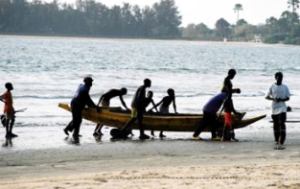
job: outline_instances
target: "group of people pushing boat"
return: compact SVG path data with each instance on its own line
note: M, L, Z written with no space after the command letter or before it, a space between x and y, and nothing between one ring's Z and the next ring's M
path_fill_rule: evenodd
M74 140L78 140L80 124L82 119L81 112L86 104L90 107L95 107L99 111L100 111L99 107L109 107L111 99L116 97L120 98L121 103L126 110L131 111L131 118L124 126L122 130L112 130L111 134L115 138L120 138L124 139L128 137L128 135L132 134L131 129L131 125L136 121L139 126L140 132L139 138L142 140L151 138L145 134L142 122L143 121L143 117L147 107L151 104L153 105L150 111L154 109L158 112L164 114L169 114L169 107L173 102L174 112L177 113L176 107L175 96L175 91L172 89L168 89L167 92L168 95L164 97L161 101L155 104L153 100L153 91L148 91L146 96L146 89L151 87L151 79L145 79L143 85L138 88L134 96L131 106L131 110L129 109L124 101L123 96L127 94L127 88L115 89L111 89L106 93L101 96L97 105L93 102L88 94L89 89L92 85L93 79L89 77L84 78L84 82L85 83L80 85L74 97L71 102L72 120L64 130L67 135L73 131L73 136ZM97 123L93 136L102 136L101 128L103 127L103 123ZM159 135L161 138L165 137L162 130ZM154 130L150 132L154 137Z
M89 95L90 88L92 87L93 79L90 77L85 77L82 84L80 84L74 96L71 101L72 120L64 130L65 134L69 136L69 132L73 132L73 140L79 140L80 127L82 120L82 111L86 106L96 108L97 111L100 111L100 107L109 107L111 98L119 97L122 105L126 110L131 111L131 118L121 129L112 129L111 132L112 137L118 139L125 139L132 133L131 126L136 121L140 131L139 139L143 140L151 138L145 134L143 123L143 118L147 108L151 103L153 106L150 111L154 110L162 114L169 114L169 107L173 103L174 112L177 113L175 98L175 93L174 89L167 89L167 95L159 103L155 104L153 100L153 91L148 91L146 96L146 90L151 87L151 79L144 79L143 85L138 88L133 98L131 105L131 110L127 106L123 98L127 93L127 88L116 89L112 89L101 96L97 105L92 100ZM232 113L241 119L245 113L237 112L234 107L232 98L232 94L241 92L240 88L233 88L231 80L236 76L236 70L230 69L224 80L221 92L210 99L203 108L203 117L202 122L194 132L193 139L201 139L199 136L205 127L210 126L213 140L219 140L228 141L232 140L236 141L232 125ZM272 113L274 136L276 145L276 149L284 149L284 144L286 136L286 126L285 126L287 107L285 103L290 97L290 93L288 87L282 83L283 75L281 72L276 72L275 77L276 82L269 89L266 99L272 101ZM11 92L13 89L13 84L9 82L5 84L6 92L0 96L0 100L4 103L4 113L1 117L2 124L6 127L6 138L18 137L12 131L15 120L15 111L13 107L13 101ZM218 112L224 112L224 128L222 133L218 133L217 129L217 124ZM94 132L94 136L102 136L101 130L103 123L98 123ZM162 130L158 137L165 137ZM150 132L154 137L154 130Z
M151 138L145 134L143 123L143 117L147 107L151 104L154 106L149 111L155 110L163 114L168 114L170 105L173 103L174 111L177 114L174 89L167 89L167 95L159 103L155 104L153 100L153 92L149 90L146 96L146 90L151 87L151 79L144 79L143 85L138 88L133 98L130 110L124 101L123 96L127 94L127 88L117 89L113 89L102 95L97 105L93 103L88 93L93 81L92 77L86 77L83 84L80 85L74 97L71 102L72 118L72 122L63 130L67 135L73 130L73 137L76 141L79 136L79 132L80 124L82 119L81 112L86 105L93 107L100 111L99 106L105 107L109 107L111 98L119 97L122 105L126 110L131 111L131 119L124 125L122 129L112 129L111 134L113 138L126 139L131 133L131 125L136 121L140 131L139 139L143 140ZM241 92L240 88L234 88L231 81L236 76L236 69L230 69L226 77L225 77L221 91L207 102L203 109L203 118L201 123L198 128L194 131L193 139L201 139L199 136L204 129L206 127L210 126L213 140L219 140L228 141L232 140L236 141L232 124L233 119L232 114L241 119L246 114L235 111L232 98L232 94ZM288 87L282 83L283 75L280 71L275 74L276 83L271 86L266 97L267 100L272 100L272 117L274 124L274 137L278 148L283 148L286 133L285 126L287 107L284 102L289 100L290 94ZM220 112L224 112L224 128L222 133L218 133L217 129L217 119ZM101 128L104 126L102 123L98 123L94 132L94 136L102 136ZM158 136L162 138L165 137L162 130ZM154 135L153 130L150 134Z

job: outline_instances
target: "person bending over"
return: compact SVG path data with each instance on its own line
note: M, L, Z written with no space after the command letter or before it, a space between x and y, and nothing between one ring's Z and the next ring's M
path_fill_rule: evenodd
M126 104L123 98L123 96L127 94L127 90L126 88L122 88L120 89L112 89L107 92L101 96L97 105L97 106L101 105L101 107L109 107L110 105L110 101L112 98L119 97L121 103L125 109L129 111L129 109ZM103 124L102 123L98 123L94 131L94 136L101 136L102 134L101 130L103 126Z
M87 106L96 108L97 112L99 109L95 104L90 97L89 93L90 89L92 86L93 79L90 77L85 77L83 81L84 81L84 84L80 84L74 96L71 101L72 120L70 124L64 129L64 132L68 135L68 131L73 131L73 137L75 141L78 141L79 139L80 126L82 121L82 111L85 107L87 104Z

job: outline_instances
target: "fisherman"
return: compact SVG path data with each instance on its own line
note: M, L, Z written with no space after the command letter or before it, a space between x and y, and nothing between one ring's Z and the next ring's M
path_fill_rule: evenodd
M146 99L145 95L146 91L147 88L151 87L151 80L149 79L144 79L144 84L138 88L134 96L131 106L132 107L131 114L131 118L125 125L121 131L124 135L123 138L126 138L129 133L130 133L131 129L130 127L132 123L134 123L136 120L140 130L140 134L139 138L142 140L147 139L151 138L150 137L144 133L144 127L142 123L143 119L143 116L145 112L145 103Z
M89 93L90 89L92 86L93 79L90 77L85 77L83 81L84 83L85 84L80 84L72 100L71 100L72 120L71 124L68 125L64 130L64 132L68 135L68 131L73 131L73 138L75 141L79 141L79 135L80 127L82 120L82 111L86 105L90 107L94 107L98 112L100 108L96 106L90 97Z
M231 80L234 79L234 78L236 74L236 70L232 69L230 69L227 75L224 80L222 90L221 88L221 93L218 94L209 100L206 104L203 109L203 119L199 126L195 131L193 135L193 139L201 139L199 136L200 134L205 128L206 127L210 126L211 128L212 140L220 140L220 139L217 134L217 123L218 125L217 118L217 113L226 99L226 98L230 97L231 98L232 93L240 93L241 91L239 88L233 89L233 86Z
M275 77L276 83L272 84L270 88L266 97L267 100L271 100L272 102L272 113L273 127L275 142L275 149L276 149L280 150L286 148L283 146L286 138L286 124L285 126L286 119L287 105L284 103L290 99L290 92L288 87L284 84L282 84L283 76L282 72L277 72L276 74L275 72Z
M239 93L241 92L239 88L238 88L233 89L233 86L231 80L235 77L236 73L236 70L234 69L230 69L227 76L224 80L223 85L222 92L227 92L228 94L227 98L226 98L223 106L224 112L224 127L222 140L230 140L237 141L239 140L235 139L234 129L232 127L232 117L231 113L233 113L240 118L242 118L245 114L246 113L241 113L236 111L234 108L233 104L232 95L234 93Z
M0 96L0 100L4 102L4 118L5 118L3 122L4 122L4 126L6 127L6 138L17 137L17 135L13 133L12 132L15 120L15 111L13 105L13 99L11 91L13 90L13 86L12 83L8 82L5 84L6 92Z
M227 92L229 94L237 93L241 93L241 90L238 88L234 88L233 90L233 86L231 80L234 79L234 78L236 74L236 70L235 69L231 69L228 72L228 74L225 78L223 84L223 86L221 92Z
M129 111L129 109L126 104L123 98L123 96L127 94L127 90L126 88L122 88L120 89L112 89L107 92L101 96L97 105L98 107L101 103L101 107L109 107L110 103L110 100L115 97L119 97L122 104L125 109ZM101 131L103 124L102 123L98 123L94 131L94 136L99 136L103 135Z
M169 106L170 106L172 102L173 104L174 112L177 114L175 98L175 93L174 89L169 88L167 91L168 96L163 97L163 99L153 107L161 106L159 108L159 112L162 114L169 114ZM163 134L163 132L161 129L159 136L161 138L167 137ZM154 132L152 129L151 134L153 136L154 136Z
M209 100L206 104L203 109L203 119L202 121L195 131L193 135L193 139L201 139L199 136L200 134L205 128L206 127L210 126L211 128L212 141L213 140L218 140L216 131L217 125L217 113L221 107L228 95L229 94L225 92L221 92Z

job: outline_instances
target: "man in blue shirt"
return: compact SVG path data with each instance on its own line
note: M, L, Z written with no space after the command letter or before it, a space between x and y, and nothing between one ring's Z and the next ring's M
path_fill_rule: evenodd
M194 139L200 139L199 137L200 133L204 130L205 127L210 126L211 128L212 140L217 139L217 135L216 131L217 127L217 113L227 98L231 98L232 93L239 93L241 92L239 88L235 89L233 89L231 81L235 76L237 72L233 69L228 70L228 74L224 80L223 85L221 92L215 96L207 102L203 109L203 119L199 126L194 133L193 136Z
M217 117L217 113L218 111L221 107L225 99L226 99L228 95L226 92L222 92L215 96L207 102L203 109L203 119L201 123L194 133L193 138L196 139L200 139L199 136L206 126L210 126L211 128L212 139L214 139L217 137L216 133Z
M64 130L65 133L68 134L68 131L73 131L73 136L74 140L78 140L81 122L82 122L82 111L86 105L90 107L93 107L97 109L97 112L99 109L95 104L90 97L89 92L89 91L92 86L93 79L90 77L85 77L83 81L84 81L84 84L80 84L74 96L71 101L72 119L71 124L68 125Z

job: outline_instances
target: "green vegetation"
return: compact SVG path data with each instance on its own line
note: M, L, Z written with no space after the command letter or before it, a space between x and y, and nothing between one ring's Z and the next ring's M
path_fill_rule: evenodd
M234 10L237 14L238 19L235 25L228 24L230 23L223 18L216 21L215 28L213 29L208 28L205 24L202 23L198 25L191 24L182 30L182 37L186 39L201 40L221 40L225 39L233 41L261 41L267 43L277 43L292 44L296 44L300 45L300 23L299 16L297 12L299 8L300 0L288 0L288 7L292 11L284 11L279 19L272 17L268 18L265 24L255 26L247 23L247 21L243 19L239 19L239 11L243 10L243 6L241 4L237 4L234 6Z
M237 15L237 23L240 19L239 16L240 11L244 10L243 9L243 8L242 4L235 4L234 9L234 11Z
M197 24L189 24L188 26L180 28L181 18L174 0L161 0L151 6L141 7L125 3L121 6L116 6L108 7L101 3L94 0L77 0L76 5L68 4L60 4L58 0L54 0L50 3L44 3L40 0L26 1L28 0L0 0L0 33L9 34L69 35L80 36L115 37L138 38L188 39L193 40L223 41L225 39L231 41L260 41L268 43L300 44L300 20L297 12L299 8L300 0L287 0L287 6L290 10L284 11L279 18L271 17L267 19L265 24L257 25L251 25L245 20L240 18L240 12L244 9L242 4L235 4L233 11L237 14L237 23L231 24L223 18L218 19L212 29L203 23Z
M76 5L66 4L59 4L58 0L54 0L50 3L44 3L40 0L34 0L31 2L24 0L0 0L0 33L19 34L32 34L55 35L99 36L108 37L132 37L155 38L177 38L181 36L179 25L181 24L181 18L173 0L162 0L151 7L146 7L142 8L125 3L121 6L114 6L110 8L94 0L77 0Z

